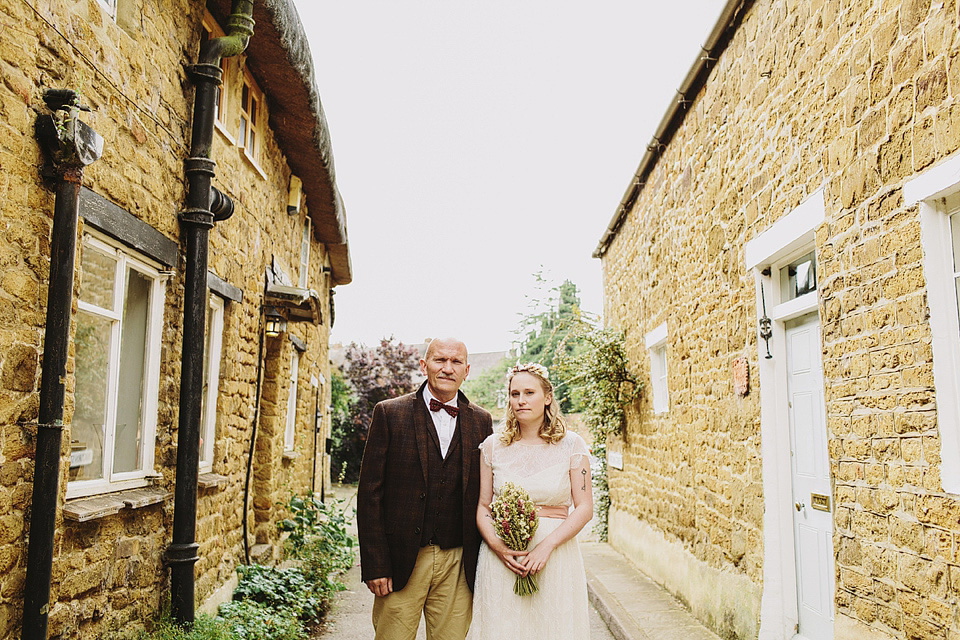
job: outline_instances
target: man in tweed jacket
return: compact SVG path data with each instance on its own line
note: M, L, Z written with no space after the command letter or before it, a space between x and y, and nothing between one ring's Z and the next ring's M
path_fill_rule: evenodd
M377 640L414 640L422 612L430 637L439 640L463 640L469 627L480 537L475 524L479 490L479 445L492 431L491 414L470 402L459 390L470 369L465 344L452 338L430 342L419 367L427 379L417 392L381 402L374 409L361 464L357 508L362 578L375 597L373 619Z

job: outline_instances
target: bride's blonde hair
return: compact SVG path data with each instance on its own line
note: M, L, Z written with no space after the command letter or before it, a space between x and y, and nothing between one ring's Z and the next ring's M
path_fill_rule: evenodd
M554 444L562 440L566 430L566 425L558 407L558 402L553 393L553 387L548 378L548 369L539 363L528 363L512 366L507 373L507 404L504 423L500 438L504 444L509 445L521 438L520 427L509 400L512 380L516 374L523 372L531 375L538 379L545 395L551 395L551 402L545 406L543 423L539 430L538 435L549 443Z

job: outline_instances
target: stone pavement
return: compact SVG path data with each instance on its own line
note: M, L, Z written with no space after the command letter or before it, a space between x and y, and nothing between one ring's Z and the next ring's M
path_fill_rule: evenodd
M658 585L645 575L609 544L597 542L585 542L581 544L587 576L590 600L616 640L719 640L718 636L712 632L691 615L681 602Z
M633 564L608 544L594 541L589 532L589 523L581 535L581 547L586 568L591 609L591 636L588 640L720 640L717 636L693 618L680 602L639 571ZM348 589L340 594L323 630L318 637L327 640L369 640L373 637L371 619L373 597L361 581L359 567L355 565L344 577ZM334 487L334 495L352 501L355 496L355 487ZM426 638L422 622L417 640Z

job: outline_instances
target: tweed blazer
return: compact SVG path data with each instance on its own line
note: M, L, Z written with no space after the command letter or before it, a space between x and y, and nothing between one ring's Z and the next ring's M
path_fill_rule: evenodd
M357 515L362 581L391 576L395 592L405 586L413 570L419 550L425 512L429 447L436 446L430 434L435 427L423 399L424 382L417 392L381 402L375 406L362 458L357 503ZM476 524L476 514L479 497L479 445L492 431L492 419L488 412L469 401L463 393L458 393L459 412L457 422L462 444L463 526L463 562L468 583L472 591L475 576L480 539Z

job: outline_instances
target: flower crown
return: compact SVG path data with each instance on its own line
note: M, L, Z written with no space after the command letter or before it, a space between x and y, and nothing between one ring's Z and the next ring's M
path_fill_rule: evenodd
M519 363L515 365L508 370L507 377L509 378L520 372L525 372L532 373L546 380L549 380L549 374L546 367L539 363L531 362L523 364Z

